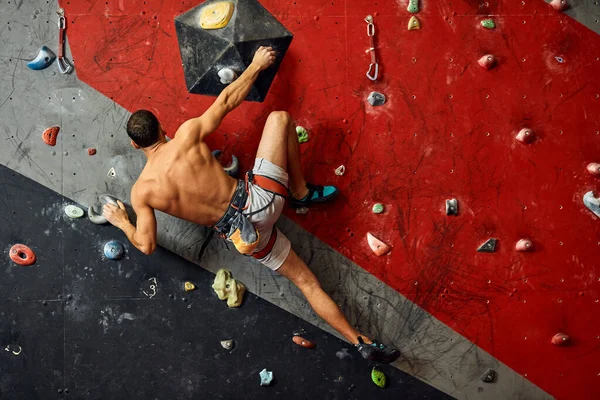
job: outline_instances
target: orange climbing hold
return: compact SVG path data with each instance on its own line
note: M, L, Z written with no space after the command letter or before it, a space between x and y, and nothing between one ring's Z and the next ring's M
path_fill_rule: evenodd
M97 151L95 148L88 148L88 155L91 156L95 155Z
M368 243L372 251L378 256L380 256L389 253L391 249L391 247L375 237L371 233L367 233L367 237Z
M12 261L19 265L28 266L34 264L36 260L35 254L29 247L22 244L16 244L10 248L9 254Z
M45 143L51 146L55 146L56 144L58 134L60 130L60 126L53 126L44 130L43 135L42 133L42 138Z
M600 176L600 163L591 163L587 165L587 171L591 174L596 176Z
M570 344L570 337L567 335L563 333L556 333L558 334L554 335L551 341L552 344L558 346L565 346L569 344Z
M527 239L522 239L517 242L517 243L515 247L517 251L521 252L530 251L533 249L533 243L531 240Z
M526 144L531 142L534 138L534 135L532 130L527 128L524 128L517 134L516 139L519 141Z
M304 337L298 336L297 335L293 337L293 342L298 345L305 348L310 349L311 349L315 347L315 344L312 342L308 340L303 338Z
M478 64L483 68L487 70L489 70L495 67L497 61L495 56L490 54L488 54L478 59Z
M567 0L552 0L550 4L556 11L563 11L570 7L568 3Z

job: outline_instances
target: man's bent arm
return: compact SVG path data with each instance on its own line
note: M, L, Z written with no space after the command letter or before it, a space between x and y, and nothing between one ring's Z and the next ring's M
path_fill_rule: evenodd
M122 230L133 245L145 254L149 255L155 250L157 243L157 225L154 210L150 207L138 199L132 194L132 205L137 215L137 227L130 222L125 207L122 202L118 202L118 207L108 204L104 206L104 215L112 224Z

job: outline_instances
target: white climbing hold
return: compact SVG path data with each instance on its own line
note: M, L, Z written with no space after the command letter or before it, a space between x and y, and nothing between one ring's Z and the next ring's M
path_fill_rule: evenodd
M568 0L552 0L550 3L551 6L557 11L563 11L570 7L567 1Z
M591 190L583 196L583 202L586 207L598 217L600 218L600 198L596 198Z
M71 218L74 219L81 218L84 214L84 210L74 205L67 205L64 210L66 215Z
M600 163L591 163L587 165L587 171L591 174L597 176L599 176L600 174Z
M478 64L483 68L487 70L489 70L495 67L496 65L496 58L494 55L488 54L482 57L478 60Z
M221 83L226 84L226 85L231 83L236 80L238 76L237 75L232 69L228 68L224 68L220 70L219 69L218 73Z
M344 165L340 165L339 167L334 170L336 171L334 171L337 176L343 176L345 172L345 167Z
M260 386L269 386L274 378L273 373L272 371L268 371L267 369L263 369L259 374L261 379Z
M234 345L234 342L231 338L230 340L224 340L220 342L220 343L223 348L227 350L231 350L232 349Z
M533 243L531 240L527 239L520 239L517 243L515 247L516 251L522 252L529 251L533 249Z
M524 128L517 134L516 138L518 141L526 144L531 142L534 138L534 135L532 130L527 128Z
M113 166L112 169L111 167L109 171L108 170L107 176L111 178L115 178L116 176L116 172Z

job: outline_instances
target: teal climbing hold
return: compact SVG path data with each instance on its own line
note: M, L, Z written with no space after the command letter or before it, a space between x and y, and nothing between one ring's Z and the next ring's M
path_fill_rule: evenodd
M386 377L384 373L375 367L372 370L371 377L373 382L378 386L382 388L384 388L386 384Z
M296 129L296 131L298 138L299 143L304 143L308 141L308 134L307 129L301 126L297 126Z
M380 214L384 211L384 207L383 204L379 203L376 203L372 208L372 212L376 214Z
M414 13L418 13L420 11L419 8L419 0L409 0L409 5L408 3L407 11L414 14Z
M114 260L118 260L122 258L124 253L124 249L123 245L119 242L115 240L110 240L112 241L107 242L104 247L104 255L109 259Z
M494 20L490 18L489 19L485 19L481 21L481 26L487 29L495 29L496 26Z

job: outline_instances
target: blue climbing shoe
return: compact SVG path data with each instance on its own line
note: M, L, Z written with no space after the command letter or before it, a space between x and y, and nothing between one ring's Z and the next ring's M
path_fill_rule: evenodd
M297 199L290 195L290 203L292 207L296 208L307 207L311 205L316 203L320 203L328 201L334 198L339 194L339 190L333 186L323 186L315 185L307 183L308 192L306 196L301 199Z
M358 350L363 357L364 358L378 363L387 364L391 363L398 359L401 354L399 350L387 347L384 345L373 340L373 343L369 344L364 343L363 339L359 335L358 339L359 343L355 345Z

